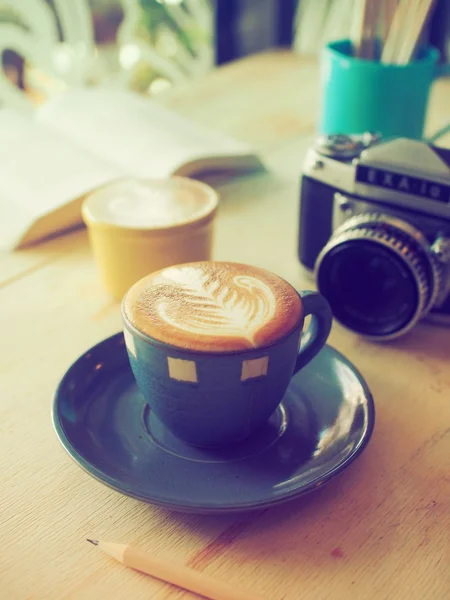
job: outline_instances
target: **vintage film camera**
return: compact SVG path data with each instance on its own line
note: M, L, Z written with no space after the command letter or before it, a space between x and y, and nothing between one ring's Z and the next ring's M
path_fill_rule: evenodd
M366 337L376 340L387 340L400 336L425 317L442 324L450 325L450 151L421 141L402 138L383 140L377 135L367 133L359 136L332 135L319 137L307 154L303 169L300 197L300 217L298 255L302 265L314 274L318 289L329 301L335 317L342 325Z

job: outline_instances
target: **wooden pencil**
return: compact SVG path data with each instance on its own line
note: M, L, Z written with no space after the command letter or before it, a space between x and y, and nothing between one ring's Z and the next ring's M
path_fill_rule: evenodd
M398 4L398 0L384 0L382 7L382 15L381 34L382 48L386 42L390 27Z
M395 11L392 21L382 53L381 58L381 63L393 63L395 59L401 40L403 25L405 21L408 9L408 0L400 0Z
M364 58L366 51L366 41L365 37L366 31L366 23L367 17L369 10L369 4L370 0L361 0L357 5L360 11L357 16L357 20L353 42L353 56L360 58Z
M414 7L410 7L411 13L411 20L408 27L405 28L404 40L398 54L397 61L398 64L406 64L414 57L421 35L430 15L435 2L435 0L416 0Z
M391 62L395 64L401 64L400 58L403 51L408 40L411 30L415 25L418 15L420 4L423 0L409 0L407 10L402 18L402 22L397 41L394 54Z
M211 600L265 600L260 596L256 595L249 591L240 590L229 584L218 580L204 573L174 562L144 552L129 545L120 544L88 539L88 541L113 558L125 565L136 570Z
M379 6L376 0L372 0L369 4L366 11L365 28L364 39L365 37L365 58L371 60L375 58L375 43L377 35L377 30L378 18L377 10Z

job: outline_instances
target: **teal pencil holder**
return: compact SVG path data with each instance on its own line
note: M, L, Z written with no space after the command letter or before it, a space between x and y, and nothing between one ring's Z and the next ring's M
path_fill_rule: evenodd
M426 114L430 91L433 81L445 71L448 71L448 65L438 67L439 51L432 47L423 47L418 51L416 59L405 65L385 64L378 61L352 57L352 45L350 40L339 40L326 45L321 54L321 105L318 128L321 134L359 134L368 131L380 133L384 137L398 136L419 139L423 137Z

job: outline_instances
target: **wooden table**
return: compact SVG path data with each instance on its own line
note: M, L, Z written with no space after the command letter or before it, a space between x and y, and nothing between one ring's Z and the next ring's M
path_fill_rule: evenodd
M92 479L67 457L52 428L50 412L54 390L64 371L82 351L120 329L119 307L102 291L84 229L29 250L0 256L0 307L2 338L0 426L0 528L3 551L0 560L0 597L4 599L142 599L163 600L195 597L116 564L85 543L86 536L131 543L154 552L160 552L233 583L256 590L271 600L327 600L370 599L443 600L450 597L450 330L423 325L399 341L386 345L371 344L335 324L329 342L349 357L366 377L376 400L377 420L372 441L359 459L338 478L311 496L270 509L242 515L206 516L175 514L125 497ZM270 173L249 176L221 186L222 202L218 223L216 258L253 263L277 272L301 289L312 286L302 275L296 256L299 175L305 150L313 137L318 93L317 64L282 51L256 56L223 68L166 99L168 104L196 120L253 143L269 161ZM428 130L432 131L449 117L450 81L438 81L433 89Z

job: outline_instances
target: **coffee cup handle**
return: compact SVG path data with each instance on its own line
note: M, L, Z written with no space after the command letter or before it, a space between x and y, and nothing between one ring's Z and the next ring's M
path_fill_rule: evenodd
M307 330L302 332L301 343L295 367L294 373L296 373L313 359L326 343L331 330L333 315L329 303L321 294L311 291L301 291L300 295L302 299L304 310L304 318L311 315L311 320Z

